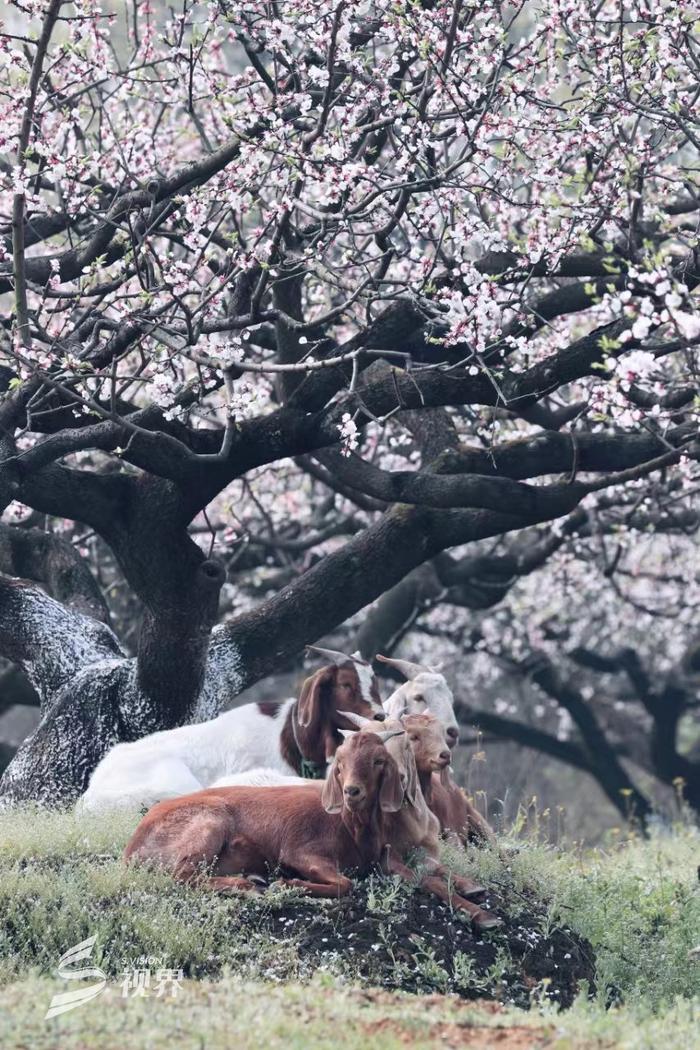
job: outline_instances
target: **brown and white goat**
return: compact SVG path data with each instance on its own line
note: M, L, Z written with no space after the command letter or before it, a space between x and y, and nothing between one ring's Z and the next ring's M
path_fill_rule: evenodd
M254 788L228 787L206 790L155 805L141 821L125 850L124 860L151 863L164 868L181 881L198 883L217 891L241 890L258 891L254 878L265 878L280 869L282 882L319 898L347 895L353 884L344 872L364 874L380 861L386 840L385 817L401 807L404 795L397 768L383 744L395 731L380 733L354 733L338 749L327 781L296 786Z
M456 783L450 773L451 755L443 724L431 714L405 715L400 722L405 728L414 751L418 776L422 791L428 805L439 821L441 831L448 840L466 845L470 841L481 843L495 843L495 835L490 826L469 801L465 793Z
M79 804L82 809L95 810L148 807L158 801L185 795L211 786L222 777L264 767L287 775L300 774L307 778L322 778L341 740L340 731L351 724L340 714L341 709L384 720L377 684L370 665L358 656L309 647L332 662L305 679L299 697L278 703L251 703L226 712L212 720L154 733L133 742L115 744L94 770L88 787Z

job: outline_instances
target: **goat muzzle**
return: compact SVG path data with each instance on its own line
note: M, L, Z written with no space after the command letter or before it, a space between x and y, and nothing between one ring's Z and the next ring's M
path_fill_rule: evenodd
M366 793L358 785L346 785L343 789L344 802L349 809L354 809L360 806L364 801L366 797Z

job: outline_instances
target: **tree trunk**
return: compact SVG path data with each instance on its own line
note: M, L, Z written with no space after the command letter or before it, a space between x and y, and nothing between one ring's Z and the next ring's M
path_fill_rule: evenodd
M48 804L71 802L86 789L90 774L109 748L121 741L131 741L158 730L172 728L194 716L194 707L205 677L211 625L216 619L223 569L216 563L206 560L186 536L188 559L180 558L160 580L160 590L152 594L141 629L138 659L128 658L108 625L58 601L27 582L0 575L0 652L23 668L38 693L42 718L36 730L18 750L0 781L0 795L7 803L33 799ZM219 652L209 669L208 695L217 695L219 710L227 694L216 681L227 664L226 654ZM160 558L154 557L157 572Z

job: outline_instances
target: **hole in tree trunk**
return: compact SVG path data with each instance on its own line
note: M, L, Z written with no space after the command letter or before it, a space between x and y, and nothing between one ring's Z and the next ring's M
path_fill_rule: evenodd
M221 585L225 579L225 571L223 567L220 563L213 560L205 560L200 567L200 572L207 581Z

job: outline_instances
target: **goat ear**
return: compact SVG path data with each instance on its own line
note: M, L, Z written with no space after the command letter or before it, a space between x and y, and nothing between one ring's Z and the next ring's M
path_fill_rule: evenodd
M417 768L412 747L408 744L407 751L407 764L408 780L405 793L409 801L412 805L416 805L418 789L418 785Z
M324 686L333 681L335 674L335 667L327 667L319 670L305 680L303 684L297 706L297 720L300 727L305 728L309 726L313 720L319 716L323 698L322 691Z
M336 763L334 761L328 771L327 776L323 784L321 795L322 804L326 812L332 814L339 813L343 806L343 793L338 774Z
M379 802L381 810L385 812L396 812L401 808L404 798L404 791L398 769L393 759L387 763L384 772L379 797Z

